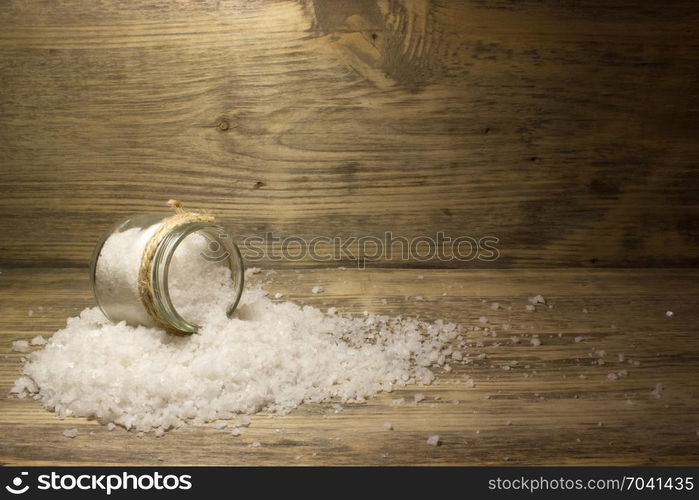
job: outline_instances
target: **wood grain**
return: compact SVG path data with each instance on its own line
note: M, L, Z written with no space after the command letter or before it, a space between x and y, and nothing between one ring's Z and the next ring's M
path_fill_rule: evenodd
M699 263L698 155L699 14L693 1L579 1L334 1L280 2L136 0L129 2L74 0L64 2L9 0L0 4L0 255L0 266L85 266L98 235L121 215L162 210L164 201L173 197L221 216L238 238L272 231L281 236L382 236L385 230L411 238L443 232L452 237L494 235L500 239L501 258L494 262L399 262L380 258L374 266L489 267L625 266L690 266Z
M98 464L122 465L169 464L374 464L378 465L433 464L627 464L699 465L699 338L695 327L699 318L699 270L422 270L423 280L412 270L326 270L282 271L262 278L270 292L282 291L289 300L360 314L363 310L449 319L471 326L484 314L499 334L494 338L475 331L468 338L485 345L469 348L470 354L484 353L488 356L469 365L453 364L453 372L440 372L434 386L410 387L374 398L366 404L347 405L337 414L330 405L305 405L284 417L255 416L251 426L238 439L210 425L190 426L157 438L150 434L141 438L120 429L111 432L97 423L83 419L59 420L37 402L5 398L21 367L20 354L9 352L10 341L50 334L65 323L65 318L92 304L85 271L73 269L15 269L0 273L0 415L0 463L17 465ZM541 292L553 308L539 306L533 314L525 311L528 296ZM607 379L607 373L628 369L629 375L613 382ZM438 447L427 446L426 437L437 433L444 443ZM71 441L60 433L76 426L81 434ZM651 393L659 382L665 389L659 399ZM417 391L427 398L418 404L410 402ZM321 296L309 292L316 284L326 288ZM605 350L605 365L598 365L598 350ZM539 335L540 347L529 343L533 334ZM382 424L390 420L396 429L388 432ZM503 305L497 312L490 309L492 300ZM468 376L476 382L472 389L463 383ZM263 443L258 449L249 446L254 440ZM424 302L407 298L423 294ZM402 396L408 403L393 405ZM509 336L521 338L515 345ZM510 370L502 369L518 361Z

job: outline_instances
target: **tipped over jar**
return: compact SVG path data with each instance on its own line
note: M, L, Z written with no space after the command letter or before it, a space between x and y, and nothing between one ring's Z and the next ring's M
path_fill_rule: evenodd
M94 295L98 305L108 319L116 323L122 321L132 325L157 326L176 334L194 334L210 314L225 314L231 316L241 298L244 282L244 268L242 255L226 230L209 215L184 211L180 202L171 200L169 203L177 213L166 215L135 215L120 221L104 234L96 246L91 260L90 275Z

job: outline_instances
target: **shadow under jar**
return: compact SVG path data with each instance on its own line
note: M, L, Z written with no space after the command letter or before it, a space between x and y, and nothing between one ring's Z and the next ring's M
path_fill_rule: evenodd
M105 233L96 246L91 260L90 275L93 292L97 303L106 317L114 323L124 321L130 325L158 326L177 334L196 333L211 308L223 309L229 318L239 303L244 283L244 266L240 251L223 227L211 221L190 221L173 225L169 215L137 215L122 220Z

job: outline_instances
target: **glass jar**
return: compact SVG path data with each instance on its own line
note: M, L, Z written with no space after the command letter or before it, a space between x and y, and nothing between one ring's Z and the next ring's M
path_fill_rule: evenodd
M223 227L215 223L212 217L186 213L181 210L177 215L136 215L122 220L106 232L95 247L91 260L90 275L93 292L98 305L107 318L113 322L123 321L132 325L159 326L173 333L183 334L196 333L206 312L199 309L223 308L227 316L231 316L241 298L244 281L244 265L240 252ZM180 274L173 277L174 270Z

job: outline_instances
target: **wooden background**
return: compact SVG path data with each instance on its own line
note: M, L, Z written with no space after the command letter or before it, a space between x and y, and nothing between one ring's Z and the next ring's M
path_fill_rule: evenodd
M482 267L641 266L685 266L699 263L699 178L697 174L699 102L699 12L694 1L398 1L135 0L126 4L112 0L7 0L0 9L0 266L85 266L99 234L121 215L163 210L165 199L176 198L219 215L239 237L272 231L279 236L382 236L386 230L407 237L436 234L498 237L501 256L496 262L403 262L380 260L374 266Z
M699 12L694 1L415 0L295 1L216 0L3 0L0 7L0 317L0 464L425 464L699 464L699 430L699 202ZM296 302L360 314L363 310L453 320L470 327L486 314L499 337L471 333L469 354L487 356L443 374L432 387L411 387L335 413L332 405L305 405L280 420L257 415L239 439L208 426L189 426L160 439L107 428L87 419L58 420L37 402L6 397L22 367L22 355L8 351L11 341L50 335L80 310L93 304L85 269L97 237L118 218L134 213L163 211L169 197L218 215L240 239L270 231L279 236L406 236L497 236L500 259L490 262L376 260L367 271L336 269L353 262L258 262L263 267L288 267L271 276L270 290ZM544 293L550 306L526 313L527 296ZM428 447L425 439L439 433L443 446ZM75 426L81 434L71 441L61 433ZM606 375L624 369L630 374L613 382ZM420 405L409 403L416 391L428 396ZM309 293L315 284L326 288L323 295ZM666 388L659 398L652 391L659 382ZM531 345L531 335L539 335L543 345ZM490 311L492 300L505 307Z

